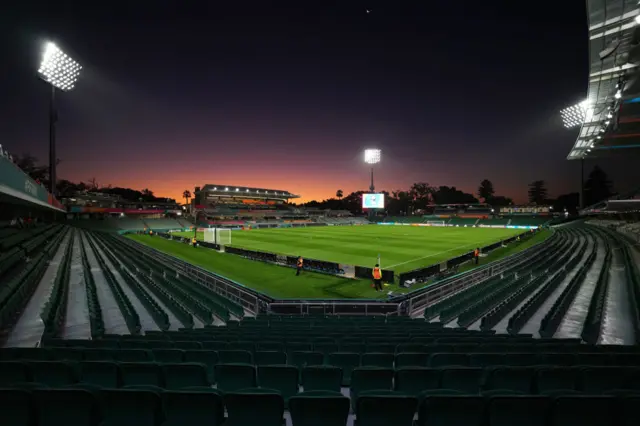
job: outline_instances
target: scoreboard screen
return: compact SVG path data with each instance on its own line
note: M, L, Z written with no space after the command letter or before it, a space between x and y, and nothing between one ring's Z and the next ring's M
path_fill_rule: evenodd
M362 203L362 207L365 209L375 208L380 209L384 208L384 193L379 193L377 194L363 194Z

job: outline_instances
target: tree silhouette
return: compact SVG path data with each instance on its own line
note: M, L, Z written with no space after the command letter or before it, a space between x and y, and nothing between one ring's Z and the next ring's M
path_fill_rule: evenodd
M480 198L482 198L485 203L489 203L493 199L495 192L492 182L488 179L484 179L480 184L478 190L478 194Z
M413 202L413 209L425 209L432 202L433 198L434 188L427 183L423 182L417 182L412 185L409 191L409 195Z
M186 202L185 204L189 204L189 199L191 198L191 194L189 190L185 190L183 193L183 198L184 198Z
M597 166L595 166L589 175L585 183L584 192L585 202L585 206L594 204L600 201L607 199L613 195L612 184L607 175L602 169Z
M336 199L337 197L340 201L343 197L343 191L342 189L338 189L336 192Z
M548 193L546 186L545 180L538 180L529 184L528 194L528 198L530 203L534 203L540 205L544 204L547 199Z
M91 191L98 191L99 189L99 184L96 178L94 177L88 180L88 190Z

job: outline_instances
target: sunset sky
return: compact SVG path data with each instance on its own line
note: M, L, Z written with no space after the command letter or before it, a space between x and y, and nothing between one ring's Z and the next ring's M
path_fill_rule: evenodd
M376 171L376 187L387 190L402 189L419 180L434 185L453 185L474 194L481 179L493 180L497 193L525 202L527 182L546 179L552 196L578 190L580 164L564 160L577 133L563 129L557 111L584 98L587 85L587 32L584 0L562 0L549 8L516 1L360 1L190 2L141 0L105 2L63 2L48 6L31 1L21 2L3 15L1 27L9 33L2 40L0 143L12 153L31 153L46 163L48 152L48 86L35 76L43 41L52 39L85 67L75 90L59 97L58 155L61 160L58 177L76 181L96 178L100 184L152 189L156 195L180 199L183 190L209 183L276 188L302 195L302 201L332 197L338 188L346 192L368 188L368 168L362 163L362 150L369 146L383 149L383 158ZM598 162L613 178L616 189L629 189L640 177L636 157L625 156Z

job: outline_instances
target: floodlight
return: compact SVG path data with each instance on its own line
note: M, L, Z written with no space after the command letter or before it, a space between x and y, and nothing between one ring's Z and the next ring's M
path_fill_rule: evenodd
M561 116L563 121L563 125L568 128L576 127L582 125L585 121L587 116L587 112L590 106L589 102L586 100L574 105L566 108L560 111Z
M381 156L381 150L377 149L366 149L364 153L364 159L365 163L370 164L376 164L380 162Z
M620 99L622 96L622 94L620 90L618 90L615 94L615 96L614 94L615 99Z
M235 191L238 192L239 190L239 188L236 188Z
M74 88L76 82L80 74L81 67L78 63L63 52L53 42L47 42L44 51L38 72L44 80L48 82L54 87L64 91L68 91Z

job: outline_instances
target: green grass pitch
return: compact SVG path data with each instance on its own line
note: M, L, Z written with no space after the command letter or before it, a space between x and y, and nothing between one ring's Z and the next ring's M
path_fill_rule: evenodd
M490 228L385 226L338 226L232 231L232 246L256 250L304 257L363 266L373 266L379 253L382 267L400 273L441 262L472 250L523 232L522 230ZM179 242L141 235L128 235L133 239L233 280L275 298L386 298L388 295L375 292L367 280L355 280L304 271L298 278L292 269L250 260L204 248L194 248ZM483 263L520 251L546 238L548 232L544 231L521 243L513 243L509 247L495 250ZM389 283L385 289L397 294L407 291ZM192 237L193 233L185 232L177 235ZM204 233L198 233L197 238L202 239ZM473 267L469 264L464 269Z

